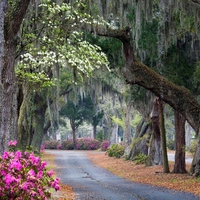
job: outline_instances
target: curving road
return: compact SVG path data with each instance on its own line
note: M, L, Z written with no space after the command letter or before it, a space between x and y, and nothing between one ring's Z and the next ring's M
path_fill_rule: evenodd
M124 179L116 176L111 173L105 169L99 167L91 162L87 156L85 151L46 150L46 152L56 155L55 160L56 165L59 166L57 171L62 183L67 184L72 186L74 191L76 195L76 200L199 200L200 198L191 194L187 193L179 192L158 187L142 184L131 182Z

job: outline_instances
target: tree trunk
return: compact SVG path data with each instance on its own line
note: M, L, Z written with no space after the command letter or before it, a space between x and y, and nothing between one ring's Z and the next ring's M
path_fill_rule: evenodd
M110 143L111 145L117 143L118 141L117 142L118 132L118 124L114 124L113 126L112 124L110 139Z
M125 126L124 139L125 149L124 156L125 156L129 155L130 151L131 150L130 145L132 141L131 137L131 133L130 118L130 114L131 108L132 106L130 102L126 104L126 111Z
M44 133L45 115L45 114L47 107L46 97L45 92L43 94L40 90L40 93L35 93L34 102L34 103L36 107L34 112L33 125L33 129L30 129L30 132L33 133L33 140L31 142L32 145L38 149L39 152L42 144L42 142Z
M186 120L184 116L179 113L178 111L174 111L175 127L175 137L176 145L175 162L173 172L174 173L187 173L186 169L185 158L185 124Z
M163 165L162 152L161 136L160 129L159 119L158 104L157 100L155 98L153 108L151 115L152 129L152 133L150 142L149 155L148 162L148 166L159 165Z
M3 61L4 47L4 24L5 14L7 7L8 0L1 0L0 3L0 84L2 81L2 77L1 79L3 65Z
M96 134L97 130L97 126L95 125L93 125L93 137L95 140L97 136L97 132Z
M1 110L0 117L0 155L8 148L8 142L10 139L12 134L16 134L17 130L14 130L16 127L12 114L17 112L14 111L18 107L13 103L14 97L14 93L16 92L14 68L17 42L16 44L16 37L30 1L31 0L20 0L11 5L8 5L8 9L6 10L7 5L7 1L5 0L0 2L0 11L4 11L0 13L1 17L0 23L4 23L4 25L1 24L0 35L0 42L4 42L4 48L2 48L2 43L1 44L0 51L4 51L3 60L3 66L2 64L2 60L0 60L1 65L0 74L1 75L0 82L0 93L1 91L0 106ZM4 33L4 40L2 34L2 30ZM2 59L2 55L0 55L0 59Z
M170 172L169 168L168 159L167 151L166 138L165 126L164 122L164 118L163 103L161 99L160 98L156 101L158 101L159 119L160 125L161 138L162 144L162 149L163 161L164 173L168 173Z
M75 150L76 148L76 132L75 121L71 119L70 118L70 122L72 130L73 140L73 144Z
M35 126L34 127L34 131L33 140L31 144L36 148L37 148L37 149L39 152L42 144L43 138L44 133L43 135L43 132L44 122L45 116L45 112L42 111L44 110L39 111L41 110L37 110L36 115L34 117L34 122Z
M186 131L186 139L185 137L186 143L186 149L187 151L190 147L191 139L191 134L192 128L187 122L186 120L186 129L185 127Z
M0 123L1 121L2 111L1 111L3 106L2 103L2 94L3 90L2 79L3 60L4 50L4 24L5 14L7 6L8 1L6 0L2 0L0 3ZM0 129L0 154L2 154L6 146L5 144L4 146L4 142L3 140L5 136L4 135L2 131Z
M13 103L15 83L14 67L15 57L16 46L13 41L8 41L5 43L4 50L3 68L2 73L2 83L3 89L1 97L1 102L2 106L1 111L1 117L0 138L0 153L1 153L6 150L7 150L7 145L11 135L13 132L18 130L12 130L11 126L12 122L13 119L11 118L13 111Z
M137 131L134 138L132 142L132 147L129 155L126 159L135 160L135 156L140 155L138 154L143 154L148 155L148 144L150 136L151 128L150 124L148 123L143 119L142 119L140 123L137 127Z
M199 129L198 135L197 142L198 140L197 144L197 148L195 153L194 158L192 162L191 168L190 169L190 173L195 175L196 177L200 177L200 131Z
M23 150L22 151L23 153L26 149L26 148L30 143L30 139L31 133L30 133L32 122L31 117L32 119L32 116L30 112L31 108L30 101L30 89L29 87L25 87L24 90L24 96L23 101L20 107L20 109L18 121L18 147Z

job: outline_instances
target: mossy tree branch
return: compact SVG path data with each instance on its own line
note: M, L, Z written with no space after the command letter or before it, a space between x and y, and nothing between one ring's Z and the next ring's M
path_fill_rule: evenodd
M157 96L167 103L176 110L180 112L188 121L193 128L198 134L200 119L200 106L197 101L188 89L179 86L174 84L162 76L157 73L153 70L142 63L138 61L134 54L132 42L130 35L130 29L131 28L127 27L121 30L113 30L109 29L105 30L99 30L98 35L120 39L123 44L125 58L126 62L123 71L123 75L128 85L129 84L137 84L143 87L152 92Z

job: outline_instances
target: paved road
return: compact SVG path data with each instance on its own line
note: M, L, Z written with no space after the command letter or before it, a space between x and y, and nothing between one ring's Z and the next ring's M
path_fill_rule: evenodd
M108 171L93 164L89 159L84 151L74 151L46 150L47 152L55 155L55 163L59 166L58 171L58 175L61 179L61 181L65 184L71 185L76 195L76 200L141 200L199 200L200 198L191 194L179 192L158 187L142 184L134 183L118 177L112 174Z

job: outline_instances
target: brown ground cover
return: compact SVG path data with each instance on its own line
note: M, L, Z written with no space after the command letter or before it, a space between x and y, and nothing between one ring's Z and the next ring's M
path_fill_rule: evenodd
M133 181L157 186L161 186L167 188L176 190L189 192L200 196L200 180L187 174L175 174L171 173L167 174L163 173L163 169L162 166L157 166L147 167L144 165L137 165L131 161L126 161L121 158L119 159L107 156L105 152L92 151L88 151L87 154L93 163L108 170L114 174L120 177ZM71 200L75 199L75 194L70 186L61 184L61 191L57 194L54 199L58 199L57 196L63 200ZM170 170L171 172L173 168L173 162L169 162ZM54 158L52 155L48 155L51 157L52 163ZM187 165L187 169L189 172L190 165ZM57 167L54 164L53 168Z
M101 167L105 168L114 174L120 177L133 181L148 184L150 184L176 190L189 192L200 196L200 179L197 179L187 174L180 174L168 173L170 174L163 173L163 167L161 166L154 166L148 167L144 165L136 165L134 162L130 161L125 161L124 159L120 158L120 159L107 156L104 152L103 154L88 153L88 156L91 160L93 162L97 165ZM169 162L170 170L171 172L173 169L173 162ZM189 172L190 165L187 164L187 169Z

